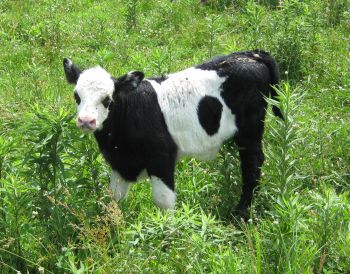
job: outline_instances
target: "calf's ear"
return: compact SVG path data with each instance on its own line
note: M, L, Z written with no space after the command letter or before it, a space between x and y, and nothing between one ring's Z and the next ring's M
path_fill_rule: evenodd
M127 91L134 90L141 82L144 78L144 73L140 71L132 71L114 80L115 84L115 87L117 91Z
M73 64L71 60L67 58L64 58L63 61L64 70L67 81L72 84L76 84L81 73L81 70L74 64Z
M145 75L144 74L142 71L133 71L129 72L126 76L127 76L127 81L128 81L135 87L137 87L144 78Z

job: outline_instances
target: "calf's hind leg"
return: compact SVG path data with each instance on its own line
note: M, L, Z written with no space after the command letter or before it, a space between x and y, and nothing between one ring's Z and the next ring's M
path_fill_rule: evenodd
M261 167L264 161L264 155L262 150L262 146L261 139L248 141L246 140L243 141L242 138L237 138L235 141L238 146L241 164L241 168L243 184L242 191L239 203L236 207L236 210L243 218L248 219L248 208L252 202L252 198L254 189L257 185L260 178L261 172Z

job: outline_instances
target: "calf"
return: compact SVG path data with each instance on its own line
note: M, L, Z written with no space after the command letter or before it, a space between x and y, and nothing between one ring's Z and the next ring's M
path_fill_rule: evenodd
M264 127L264 120L267 104L264 97L277 96L272 86L279 82L279 72L277 64L269 54L259 50L239 52L217 57L202 64L166 76L144 79L144 73L140 71L132 71L118 78L112 77L107 71L100 67L81 70L68 59L63 61L67 81L75 85L74 95L78 106L77 126L87 132L93 132L103 156L112 168L110 186L116 200L120 200L126 195L131 183L137 181L141 174L147 174L151 180L153 199L156 205L163 209L173 209L175 204L175 193L174 170L176 162L181 156L191 156L203 159L210 159L214 157L225 140L232 138L238 146L243 180L243 189L237 209L242 215L247 215L247 209L251 202L253 190L256 186L260 176L260 168L263 163L262 139ZM273 107L274 114L282 118L279 108Z

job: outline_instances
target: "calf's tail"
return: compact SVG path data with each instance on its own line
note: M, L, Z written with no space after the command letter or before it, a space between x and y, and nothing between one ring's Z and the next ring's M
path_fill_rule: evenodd
M270 83L271 85L270 90L270 94L273 100L278 100L278 96L276 91L273 86L277 86L280 81L280 74L278 65L272 56L268 53L264 51L260 50L255 50L254 52L253 50L253 55L257 61L259 61L265 64L268 68L270 72ZM280 117L278 118L284 119L280 109L276 106L272 106L272 108L274 115Z

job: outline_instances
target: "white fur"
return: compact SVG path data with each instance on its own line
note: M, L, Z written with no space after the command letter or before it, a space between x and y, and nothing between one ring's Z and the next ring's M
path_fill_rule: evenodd
M131 185L131 183L126 181L121 177L117 171L112 170L111 172L110 179L110 188L116 201L118 201L126 197Z
M148 80L156 91L159 104L164 116L169 131L178 147L178 153L180 157L185 155L192 156L205 160L213 158L216 154L225 140L233 136L237 129L235 121L235 117L231 112L220 95L221 89L220 87L226 79L225 77L219 77L215 71L203 70L194 68L190 68L185 70L169 75L167 79L159 84L156 81ZM217 133L210 137L200 124L197 113L197 109L200 99L206 95L213 96L219 100L223 106L223 109L220 122L220 127Z
M113 94L114 88L114 83L112 79L110 74L100 67L95 67L82 72L78 80L75 90L79 96L82 102L78 106L78 117L87 117L92 119L96 119L96 129L98 130L102 129L102 125L104 121L108 115L108 110L103 106L102 102L108 95L111 99Z
M174 191L173 191L159 178L155 176L151 176L152 190L152 194L154 203L159 207L164 210L166 209L173 210L175 206L176 195Z

